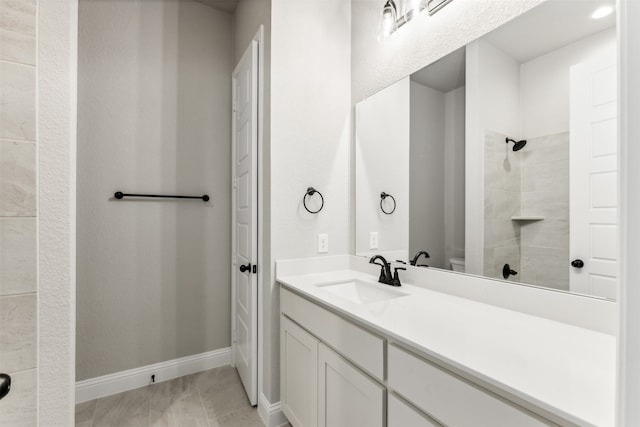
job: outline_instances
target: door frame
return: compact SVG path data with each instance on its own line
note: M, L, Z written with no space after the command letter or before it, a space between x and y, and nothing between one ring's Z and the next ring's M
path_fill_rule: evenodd
M37 129L36 192L38 198L37 259L38 277L37 304L37 381L36 400L38 425L73 425L75 411L76 347L76 256L77 124L78 0L61 1L39 1L36 14L37 42L36 125Z
M628 0L617 0L618 78L618 211L618 284L618 293L617 304L619 316L617 340L616 425L637 425L640 421L640 407L636 404L640 396L640 358L637 353L640 346L640 289L640 271L637 267L637 261L640 256L640 222L636 220L640 214L640 193L636 190L640 185L640 169L636 166L640 158L640 121L636 120L640 113L640 84L637 78L640 67L640 27L636 24L640 18L640 3Z
M263 351L262 303L263 297L262 285L264 253L263 222L264 203L263 194L263 181L262 177L264 153L263 147L264 113L264 26L260 25L259 29L247 46L247 49L254 40L258 44L257 66L258 76L257 93L255 99L257 106L257 154L256 163L257 191L257 271L256 275L257 289L257 332L258 343L257 348L257 390L259 403L262 393ZM230 365L235 367L235 357L237 346L234 336L236 329L236 309L235 305L237 284L235 274L236 270L235 253L235 227L236 223L235 210L235 199L236 189L232 187L236 170L235 165L235 157L232 146L232 162L231 173L232 201L231 205L232 233L231 249L232 253L231 272L231 355ZM232 100L232 128L236 127L233 121L235 116L233 112L233 98ZM235 140L235 135L232 130L232 145Z

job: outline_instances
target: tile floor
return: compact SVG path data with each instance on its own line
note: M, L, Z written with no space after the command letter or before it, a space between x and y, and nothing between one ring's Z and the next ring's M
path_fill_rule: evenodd
M162 427L264 427L255 408L251 407L241 384L236 369L227 366L187 376L83 403L76 405L76 427Z

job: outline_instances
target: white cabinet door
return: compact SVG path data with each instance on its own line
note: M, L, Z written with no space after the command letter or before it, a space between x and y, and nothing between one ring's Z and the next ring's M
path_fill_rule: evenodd
M382 427L384 423L384 414L383 409L385 394L385 389L326 346L319 344L318 359L318 398L318 427Z
M311 335L284 316L281 316L281 401L283 412L294 427L313 427L317 426L318 377L317 373L318 365L318 341Z

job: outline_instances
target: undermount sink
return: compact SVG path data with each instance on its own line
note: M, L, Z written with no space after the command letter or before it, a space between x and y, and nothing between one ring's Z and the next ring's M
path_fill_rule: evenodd
M322 284L317 286L334 295L359 304L365 304L388 300L408 295L408 294L386 285L383 285L364 281L357 279L342 282Z

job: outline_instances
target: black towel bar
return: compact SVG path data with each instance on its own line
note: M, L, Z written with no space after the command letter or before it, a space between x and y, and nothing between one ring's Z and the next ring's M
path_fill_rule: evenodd
M134 197L141 198L139 197L158 198L167 198L190 199L200 199L206 202L210 200L210 197L206 194L202 196L191 196L169 195L160 195L142 194L138 194L124 193L119 191L114 194L115 198L120 200L126 197Z

